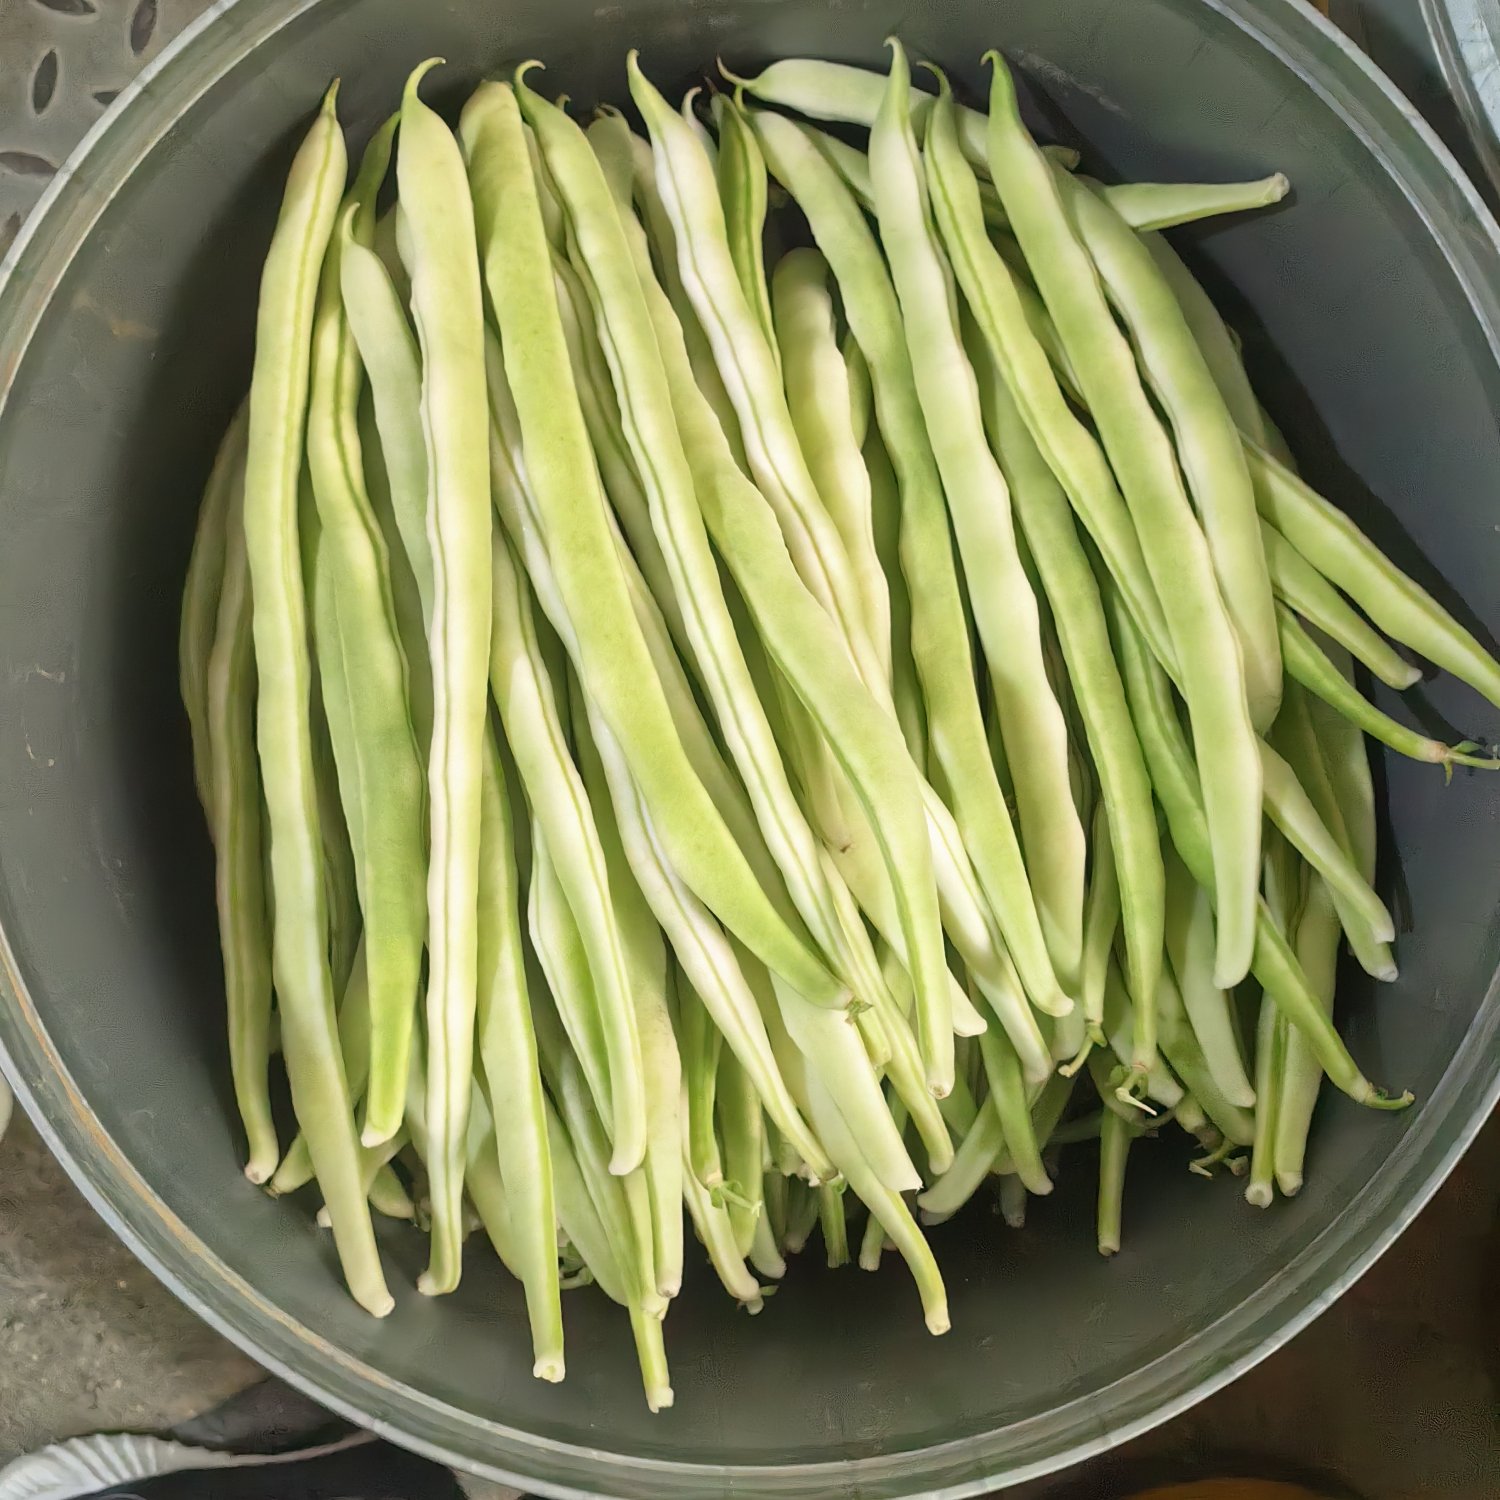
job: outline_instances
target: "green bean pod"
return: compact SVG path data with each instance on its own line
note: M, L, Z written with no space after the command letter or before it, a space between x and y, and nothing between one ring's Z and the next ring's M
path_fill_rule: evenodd
M688 1111L687 1133L687 1163L702 1188L715 1189L725 1181L716 1130L715 1107L723 1037L692 987L679 979L676 987L679 1048L683 1072L683 1098Z
M477 964L476 1046L494 1131L494 1147L511 1215L511 1252L524 1287L532 1331L535 1377L550 1381L561 1380L565 1369L555 1234L556 1217L553 1170L543 1108L543 1096L519 920L519 887L513 818L504 770L493 736L487 734L482 769Z
M1284 606L1277 606L1283 653L1289 675L1357 726L1365 734L1415 760L1441 765L1450 778L1455 765L1484 769L1500 769L1500 760L1468 753L1475 748L1470 741L1451 747L1398 723L1369 702L1339 670Z
M1206 892L1196 882L1174 849L1169 849L1167 860L1167 904L1166 949L1176 984L1208 1069L1228 1102L1240 1108L1254 1109L1257 1099L1241 1057L1231 994L1215 984L1213 973L1214 935L1212 905Z
M255 755L256 688L250 583L244 523L244 471L239 468L224 481L224 501L219 523L224 544L210 648L203 663L202 708L206 745L201 784L206 791L215 849L215 885L223 961L231 1072L236 1102L247 1137L246 1177L264 1184L276 1170L280 1151L270 1103L268 1075L272 1002L272 961L265 883L260 774ZM237 420L239 456L243 459L244 423Z
M936 242L928 191L910 122L909 70L904 51L893 40L889 81L871 133L870 154L879 228L897 293L914 380L952 523L1014 782L1023 851L1054 968L1065 988L1076 982L1081 955L1086 839L1067 785L1067 727L1043 663L1039 609L1018 553L1008 487L986 439L978 387L950 307L950 273Z
M324 267L315 317L307 434L308 466L320 522L319 587L330 590L327 618L319 621L319 647L335 633L338 641L340 707L328 713L345 727L332 738L366 934L366 959L372 1019L370 1075L365 1096L363 1143L371 1147L392 1137L401 1122L427 919L423 883L417 876L425 869L423 776L409 705L406 661L397 629L386 545L366 490L357 416L361 377L358 349L343 310L340 273L341 240L335 239ZM373 138L344 207L345 227L367 244L373 230L374 198L388 168L396 120L392 119Z
M1366 933L1374 944L1389 943L1394 937L1394 923L1387 908L1362 876L1298 779L1297 772L1271 746L1262 742L1261 751L1267 813L1283 836L1341 899L1340 916Z
M1351 870L1367 890L1374 882L1373 808L1354 807L1352 816L1363 828L1351 832L1329 761L1342 751L1341 740L1352 740L1357 761L1348 769L1369 787L1368 761L1362 732L1293 681L1274 732L1275 742L1293 769L1323 825L1328 829ZM1340 882L1325 879L1328 895L1352 951L1364 970L1379 980L1392 981L1398 973L1388 940L1354 909ZM1315 924L1308 941L1318 948Z
M514 1206L510 1244L525 1291L532 1330L535 1376L560 1380L564 1367L552 1169L520 931L515 831L505 774L493 731L487 726L482 764L477 958L476 1047L494 1132L498 1167L508 1202ZM385 532L392 565L393 598L410 675L412 715L420 747L430 743L433 718L431 678L426 646L427 623L432 617L434 578L426 525L426 456L421 423L421 372L419 350L387 271L375 256L346 235L341 278L346 309L369 379L378 444L364 443L372 503Z
M418 1287L429 1294L453 1289L460 1276L463 1164L477 988L477 902L483 746L488 695L491 588L490 513L481 279L474 216L462 154L448 126L419 98L418 87L431 61L409 76L403 98L396 174L408 234L413 313L422 355L422 415L427 454L427 527L435 581L429 642L434 684L435 722L428 768L431 855L429 864L428 1111L433 1208L432 1255Z
M534 827L545 836L555 874L571 910L586 954L603 1046L604 1077L585 1071L596 1104L609 1120L613 1151L611 1169L621 1175L640 1165L647 1144L647 1112L640 1041L621 937L616 919L605 860L588 794L570 753L553 688L539 644L530 587L498 529L492 543L491 683L504 728L530 804Z
M686 755L632 606L573 382L530 165L522 151L521 117L515 94L504 85L488 84L476 91L465 110L464 128L482 230L487 278L548 553L574 637L569 647L588 693L622 747L672 865L695 895L806 994L834 996L842 989L815 953L777 914Z
M591 700L588 710L592 746L610 793L624 850L642 892L688 978L754 1082L769 1115L819 1177L832 1174L832 1165L798 1110L774 1061L762 1012L729 939L664 858L659 835L649 817L620 748Z
M1400 692L1420 681L1421 671L1406 660L1358 614L1335 588L1269 522L1262 520L1262 535L1275 593L1294 611L1354 655L1380 680Z
M1427 591L1404 573L1348 518L1248 436L1244 443L1261 511L1315 568L1350 597L1383 631L1475 688L1493 704L1500 706L1500 664Z
M1187 488L1201 521L1224 606L1238 641L1252 723L1262 732L1273 722L1281 694L1282 672L1270 577L1262 544L1254 494L1238 431L1171 289L1146 248L1123 220L1089 189L1059 174L1066 202L1108 294L1130 333L1143 373L1170 420Z
M728 79L756 99L819 120L872 127L884 95L885 79L877 72L853 66L803 58L778 59L752 78L740 78L724 70ZM966 156L977 169L988 171L985 114L962 106L956 115L959 138ZM916 89L912 123L921 126L932 103L932 96Z
M679 1119L682 1068L669 1008L668 959L662 933L627 858L604 770L589 733L577 733L577 761L593 805L625 953L631 995L635 1003L645 1079L648 1135L644 1169L649 1184L657 1290L668 1299L680 1290L683 1269L682 1172ZM574 675L569 676L569 697L572 719L582 732L588 716Z
M623 1267L598 1209L564 1123L549 1100L545 1103L550 1151L556 1167L558 1222L607 1297L631 1310L647 1403L653 1413L673 1405L673 1394L661 1339L661 1319L639 1313L632 1303L627 1269Z
M1141 638L1117 592L1109 590L1106 597L1132 712L1174 844L1195 880L1215 898L1213 863L1197 776L1177 714L1168 679ZM1385 1109L1404 1108L1413 1101L1409 1093L1391 1099L1364 1078L1299 968L1288 944L1275 927L1264 901L1258 898L1252 973L1307 1039L1332 1082L1358 1103ZM1184 1080L1196 1095L1200 1090L1189 1080Z
M262 278L250 402L245 495L245 533L253 597L253 630L258 683L257 734L269 827L273 899L273 969L280 1006L282 1042L293 1099L331 1215L334 1238L352 1294L370 1312L382 1317L394 1306L381 1269L361 1176L358 1146L336 1030L327 941L327 913L309 708L311 679L297 515L317 276L333 227L348 162L331 92L295 159Z
M1102 197L1124 222L1139 233L1157 231L1221 215L1248 212L1280 202L1291 189L1286 175L1275 173L1262 178L1241 182L1196 184L1147 182L1110 185L1102 189Z
M1128 979L1138 1007L1148 1010L1161 960L1164 878L1149 776L1131 718L1097 585L1065 494L1031 435L1018 404L997 367L994 350L971 323L969 339L991 441L1008 478L1020 525L1040 574L1109 821L1111 859L1119 863L1118 906L1123 919ZM930 154L935 185L949 182L938 166L944 159L943 132L947 100L940 100L932 118ZM1149 1046L1134 1061L1150 1068Z
M872 1168L862 1153L863 1143L851 1129L818 1079L810 1076L805 1082L809 1108L820 1134L830 1142L830 1148L849 1187L881 1223L911 1269L921 1299L927 1328L936 1336L948 1331L950 1323L946 1292L932 1251L901 1195L885 1184Z
M897 471L900 490L900 561L913 611L911 643L925 702L931 754L944 773L972 868L1033 1002L1044 1010L1065 1011L1069 1004L1053 972L1015 831L995 774L974 684L973 661L940 482L928 441L900 323L899 306L879 248L856 202L808 135L794 122L763 112L753 119L770 167L808 214L814 237L833 270L852 330L869 365L881 433Z
M863 369L863 360L848 364L836 341L833 299L828 288L828 265L814 248L804 247L789 251L776 265L771 282L771 307L789 411L816 488L844 544L857 583L864 622L888 681L891 676L891 611L889 590L874 539L870 477L863 462L853 414L858 400L850 369ZM865 374L865 401L869 399L868 378Z
M774 511L797 569L815 597L833 617L866 685L878 695L884 687L873 645L861 620L852 570L837 531L822 506L796 437L767 329L762 328L742 289L730 249L727 226L710 162L697 139L641 72L634 51L626 59L631 92L651 134L656 185L674 230L680 275L738 418L752 476Z
M728 1209L740 1254L751 1256L757 1227L764 1217L764 1162L766 1146L764 1113L754 1087L732 1050L721 1050L716 1091L716 1106L721 1159L726 1185L734 1195L728 1198Z
M1144 232L1141 237L1174 294L1223 399L1241 432L1263 443L1268 440L1267 422L1251 385L1236 340L1210 297L1163 234Z
M1020 1061L1009 1041L998 1028L992 1028L980 1040L984 1066L993 1102L1001 1125L1005 1148L1009 1151L1014 1171L1034 1195L1049 1195L1054 1187L1043 1165L1031 1115L1031 1101L1021 1073Z
M1020 118L1013 82L1004 60L994 51L986 55L992 69L989 141L991 172L1038 286L1066 347L1142 538L1146 563L1164 612L1199 752L1214 762L1217 773L1203 781L1202 794L1214 857L1218 921L1217 977L1227 988L1245 976L1254 946L1261 820L1259 761L1238 644L1218 588L1211 553L1186 494L1171 443L1142 386L1131 345L1116 324L1088 251L1077 237L1059 193L1059 177L1037 150Z
M194 538L184 585L179 626L179 693L188 715L196 786L206 814L213 805L207 702L208 662L215 638L226 554L228 517L243 482L248 408L242 404L221 440L197 514Z
M717 157L713 162L728 240L730 256L740 287L779 369L781 358L775 332L763 250L768 201L768 178L764 160L741 103L734 97L720 94L715 97L715 111L719 134Z

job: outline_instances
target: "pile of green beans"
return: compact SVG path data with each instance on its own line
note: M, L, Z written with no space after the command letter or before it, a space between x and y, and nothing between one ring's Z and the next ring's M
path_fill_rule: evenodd
M904 1257L932 1333L950 1326L942 1277L925 1233L991 1185L1009 1224L1051 1188L1061 1148L1097 1138L1098 1249L1117 1252L1132 1144L1176 1131L1197 1173L1243 1175L1251 1204L1299 1191L1321 1080L1376 1109L1406 1105L1366 1080L1331 1017L1340 944L1377 980L1395 978L1394 921L1375 889L1376 810L1365 738L1452 771L1497 766L1475 744L1443 745L1384 713L1359 688L1361 670L1399 691L1419 680L1418 654L1500 705L1500 663L1298 474L1212 304L1159 231L1278 202L1288 183L1100 185L1026 130L1008 65L992 52L987 113L915 86L896 43L888 75L794 59L673 105L626 60L640 134L614 109L582 126L517 73L478 86L453 129L421 99L422 65L351 176L333 88L295 158L261 281L253 378L208 479L183 601L179 662L198 788L214 843L232 1078L252 1183L317 1192L351 1293L377 1317L393 1308L371 1211L430 1231L423 1294L453 1291L476 1228L524 1287L539 1378L564 1376L562 1290L591 1282L628 1312L651 1408L672 1402L663 1320L683 1278L687 1219L728 1293L753 1313L817 1228L830 1265ZM275 1051L289 1080L294 1130L271 1107Z

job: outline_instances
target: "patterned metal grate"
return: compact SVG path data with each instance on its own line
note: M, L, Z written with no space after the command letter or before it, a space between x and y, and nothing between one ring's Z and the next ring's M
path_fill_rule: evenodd
M134 75L206 7L209 0L0 0L0 257L6 251L26 215L69 152Z

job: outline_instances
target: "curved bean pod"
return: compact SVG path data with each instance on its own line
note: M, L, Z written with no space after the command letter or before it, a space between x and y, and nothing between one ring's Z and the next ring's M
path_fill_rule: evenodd
M248 1148L245 1175L254 1183L265 1183L276 1170L280 1149L270 1104L268 1071L272 996L270 929L266 904L260 774L255 755L255 671L249 572L244 525L244 474L242 468L228 478L218 526L224 543L211 645L203 665L202 704L206 741L201 783L206 790L217 864L215 885L223 961L231 1075ZM236 421L238 444L243 459L244 422Z
M1500 706L1500 663L1424 589L1405 574L1348 518L1252 439L1246 438L1245 447L1256 488L1256 499L1262 513L1321 574L1346 593L1383 631L1474 687L1493 704Z
M1171 422L1183 475L1202 524L1224 608L1238 640L1252 723L1261 732L1273 722L1280 699L1282 672L1270 577L1262 544L1254 494L1240 436L1171 289L1146 248L1118 215L1086 186L1055 173L1083 244L1091 255L1107 293L1130 333L1142 370Z
M720 200L723 210L731 260L745 298L779 367L781 358L776 338L763 250L769 184L764 160L739 100L731 96L717 95L714 104L719 135L717 157L714 164Z
M1227 1101L1240 1108L1253 1109L1257 1100L1241 1057L1231 994L1217 986L1212 978L1214 941L1212 905L1206 892L1197 884L1173 848L1167 858L1167 951L1178 990L1207 1066Z
M423 360L422 416L427 455L427 530L435 579L429 637L434 687L434 729L428 767L431 851L428 876L429 976L427 1003L429 1171L433 1204L432 1255L418 1287L429 1294L453 1289L460 1277L462 1185L477 986L477 913L483 745L487 712L491 583L490 516L481 283L474 214L462 154L448 126L418 96L429 61L409 76L403 98L396 168L403 216L408 232L413 313Z
M1267 813L1290 844L1343 900L1341 915L1360 925L1375 943L1387 943L1394 938L1394 923L1387 908L1363 878L1323 819L1292 767L1272 747L1262 742L1261 753Z
M361 1176L359 1152L337 1036L327 944L327 914L309 709L311 679L297 517L317 273L333 228L348 161L331 91L294 161L261 283L247 445L245 533L254 600L253 631L258 682L257 729L269 827L273 922L273 969L280 1006L282 1043L295 1104L331 1216L335 1241L351 1292L370 1312L383 1317L394 1305L382 1273Z
M1374 859L1359 837L1351 836L1322 744L1327 732L1313 717L1317 710L1358 738L1364 778L1368 779L1368 765L1362 732L1294 682L1273 736L1314 806L1317 817L1331 834L1348 867L1367 891L1374 885ZM1393 980L1398 972L1386 937L1362 915L1342 883L1323 877L1341 927L1345 930L1351 950L1367 973L1383 981ZM1332 744L1338 745L1339 729L1330 736Z
M1450 777L1454 765L1491 770L1500 768L1500 760L1468 753L1475 747L1468 742L1452 747L1402 725L1371 704L1336 667L1285 606L1278 606L1284 658L1290 675L1374 739L1411 758L1443 766Z
M1128 980L1140 1013L1148 1013L1161 960L1164 887L1161 850L1147 769L1130 715L1097 584L1065 494L1030 433L1017 402L996 364L995 351L971 324L970 342L991 442L1010 483L1012 501L1046 593L1109 822L1109 858L1119 863L1118 910L1123 919ZM945 112L942 100L932 116L934 183L946 180L938 169L944 151L938 138ZM1134 1061L1150 1068L1151 1049L1144 1046Z
M1053 972L1014 828L997 780L974 687L973 659L952 552L941 485L927 437L899 319L899 307L878 246L855 200L807 134L791 120L761 112L753 120L769 165L807 213L817 243L835 273L852 330L869 365L881 431L898 473L901 497L900 560L913 610L911 642L925 701L931 754L943 771L972 867L1033 1003L1044 1010L1065 1012L1069 1005Z
M1214 898L1214 869L1197 776L1177 714L1168 679L1138 633L1117 592L1109 590L1106 600L1132 712L1157 792L1176 848L1196 881ZM1252 972L1290 1020L1308 1039L1326 1073L1337 1087L1361 1104L1384 1109L1404 1108L1413 1101L1409 1093L1392 1098L1375 1088L1361 1073L1298 966L1290 948L1278 930L1263 899L1257 900ZM1188 1082L1195 1096L1200 1091Z
M859 590L863 619L888 682L891 677L891 616L888 584L876 548L872 523L870 478L862 459L854 415L858 399L851 370L863 370L863 362L847 363L836 340L834 306L828 287L828 266L817 250L805 247L789 251L777 264L770 283L773 324L790 414L816 488L843 542ZM864 400L869 401L868 374L864 374Z
M584 773L608 785L624 851L641 890L687 976L755 1084L770 1117L819 1178L833 1174L832 1164L803 1119L775 1062L760 1007L727 936L664 859L660 841L621 750L596 707L590 702L587 713L592 739L580 735L579 752L586 766L593 759L596 769Z
M879 228L897 293L912 372L958 547L1014 783L1023 852L1053 965L1065 988L1076 982L1081 955L1086 841L1068 785L1067 727L1042 659L1039 609L1017 549L1008 486L987 443L977 383L950 308L950 274L936 243L928 193L910 121L909 69L903 49L893 40L889 80L871 133L870 154Z
M1196 743L1217 768L1201 789L1214 857L1218 921L1217 977L1228 988L1247 972L1254 945L1261 823L1259 760L1235 633L1219 593L1210 551L1185 492L1171 444L1145 393L1129 343L1115 322L1089 254L1076 235L1059 194L1059 182L1071 183L1040 155L1022 123L1010 70L997 52L986 54L992 70L989 140L991 173L1021 245L1074 366L1138 527L1146 535L1145 559L1166 617Z
M730 252L726 225L710 163L699 142L641 72L634 51L626 59L631 92L652 136L656 185L673 227L680 274L738 417L751 473L776 515L799 573L815 597L834 618L866 685L878 696L884 688L872 643L862 623L852 571L837 531L823 508L799 447L771 346L742 290Z
M1102 196L1127 225L1139 232L1157 231L1219 215L1246 212L1279 203L1291 189L1287 176L1275 173L1260 179L1242 182L1198 184L1188 183L1132 183L1104 186Z
M647 1143L647 1112L639 1033L605 860L589 795L573 762L537 634L530 587L498 530L492 540L491 687L531 810L535 839L545 841L550 865L571 912L587 962L603 1055L593 1059L579 1046L589 1088L602 1115L610 1121L612 1172L622 1175L640 1165ZM568 996L559 996L559 1009L568 1018Z
M488 83L477 90L464 111L474 194L479 206L487 279L552 569L574 633L570 649L589 695L625 753L674 871L754 950L807 995L837 995L842 989L819 958L777 913L688 759L632 606L573 382L530 165L520 150L521 115L515 94L506 86Z
M225 562L227 524L237 488L242 492L248 408L242 403L220 443L198 511L193 543L184 584L179 627L179 693L188 715L195 777L200 802L208 814L213 801L206 697L209 655L214 643Z
M364 921L371 1018L371 1063L364 1108L363 1145L374 1146L393 1136L402 1119L427 919L425 894L417 874L425 869L423 775L409 704L407 664L397 630L387 549L367 492L357 418L361 379L358 349L343 310L340 267L342 239L335 239L324 267L315 317L307 430L308 467L319 518L318 587L329 591L328 606L319 622L319 644L337 635L339 708L328 707L331 728L342 720L344 731L332 735L341 796L355 856L356 881ZM374 198L389 166L395 118L373 137L343 210L345 237L368 243L373 232ZM326 699L331 679L325 670L323 684Z
M1270 522L1261 520L1265 551L1276 594L1293 610L1353 654L1380 680L1400 692L1420 680L1421 671L1405 659L1354 611L1334 587L1312 566Z

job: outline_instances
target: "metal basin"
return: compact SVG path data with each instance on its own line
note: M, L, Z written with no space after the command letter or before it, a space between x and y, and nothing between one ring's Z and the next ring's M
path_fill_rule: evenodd
M599 8L578 0L225 0L119 99L13 248L0 309L0 910L5 978L0 1037L22 1100L96 1206L181 1297L259 1358L336 1408L415 1447L546 1493L666 1497L968 1495L1082 1458L1196 1401L1287 1338L1350 1283L1418 1211L1496 1099L1500 783L1389 762L1382 886L1404 916L1400 981L1377 996L1350 975L1341 1016L1365 1071L1420 1098L1403 1117L1375 1116L1331 1097L1319 1111L1305 1192L1265 1213L1248 1208L1231 1182L1202 1183L1165 1142L1133 1158L1122 1256L1104 1264L1092 1249L1090 1162L1081 1156L1018 1236L981 1211L937 1232L955 1327L929 1339L904 1271L826 1273L805 1263L753 1324L697 1269L668 1323L677 1407L654 1419L643 1408L625 1319L591 1292L568 1298L569 1380L559 1389L532 1381L523 1303L490 1256L473 1251L460 1295L428 1302L411 1287L423 1247L398 1229L386 1236L398 1311L377 1324L340 1292L331 1252L305 1205L271 1201L243 1181L227 1083L208 850L193 796L175 677L175 617L195 506L215 440L247 378L255 287L290 150L333 73L352 136L368 134L416 60L443 53L449 104L485 70L538 54L578 104L623 96L622 54L636 44L663 84L683 83L721 53L747 63L804 50L874 62L891 28L976 88L980 51L1001 44L1030 76L1037 115L1105 172L1130 177L1232 177L1286 170L1297 192L1281 210L1183 239L1241 329L1266 400L1318 483L1357 513L1399 558L1495 623L1500 606L1500 249L1493 224L1440 146L1368 65L1296 0L937 0L916 8L888 0L628 0ZM1495 712L1442 682L1412 706L1480 735L1498 732Z

